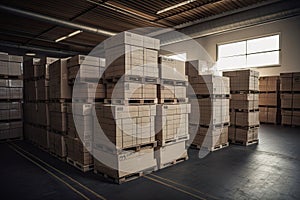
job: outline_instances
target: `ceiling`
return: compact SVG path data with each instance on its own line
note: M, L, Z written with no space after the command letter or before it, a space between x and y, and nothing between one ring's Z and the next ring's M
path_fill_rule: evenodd
M160 10L184 1L185 0L79 0L66 1L58 0L28 0L24 1L16 0L1 0L1 5L4 6L43 15L65 21L115 33L142 27L170 27L174 28L179 27L199 19L205 19L239 9L244 8L266 2L266 0L198 0L160 14L155 14ZM0 51L15 52L19 54L23 54L29 51L37 52L38 54L62 56L88 52L94 47L109 36L85 30L81 33L60 42L55 42L56 39L69 34L79 29L77 29L51 22L7 11L1 10L0 15Z

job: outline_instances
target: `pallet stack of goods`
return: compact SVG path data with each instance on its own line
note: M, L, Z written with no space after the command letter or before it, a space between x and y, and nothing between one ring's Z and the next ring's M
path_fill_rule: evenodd
M26 139L30 141L41 148L47 150L49 149L49 144L48 131L50 122L49 121L49 115L48 100L49 93L48 89L49 79L49 72L48 65L58 59L47 57L37 58L25 57L23 65L24 71L24 119L24 125L25 135Z
M155 133L155 123L157 96L158 66L157 62L159 46L159 40L127 32L124 32L109 39L104 42L105 50L106 68L104 80L106 91L106 98L103 103L95 102L94 139L93 144L94 166L94 172L111 178L119 183L138 177L157 168L157 164L154 155L154 147L156 146Z
M23 139L23 131L22 112L23 90L23 78L22 76L23 72L22 67L23 57L1 53L0 56L0 118L0 141L6 141Z
M280 76L280 81L281 103L281 112L282 120L281 124L284 125L295 126L299 126L300 124L300 73L281 73Z
M49 132L49 150L51 154L61 159L66 159L67 154L65 142L64 138L67 134L67 103L71 101L71 87L68 83L68 78L67 59L59 59L49 65L49 117L50 121Z
M230 101L230 122L231 126L229 128L229 140L231 143L245 145L255 144L258 143L259 116L259 72L251 70L241 70L237 71L223 72L223 75L229 77L230 79L231 100Z
M91 155L93 139L93 120L92 109L94 105L94 102L101 101L105 98L105 92L103 82L100 78L104 70L105 64L105 60L101 58L81 55L77 55L67 60L68 76L68 82L72 87L72 103L67 103L67 129L65 138L67 150L67 163L68 163L84 172L92 170L94 163L92 155Z
M199 149L204 148L210 151L218 150L228 146L228 127L230 123L229 108L230 91L229 88L229 78L220 76L210 75L202 75L202 71L194 70L200 68L201 62L191 61L186 63L187 73L190 85L188 93L192 107L189 122L189 127L190 135L194 137L191 146Z
M188 126L188 116L191 111L191 107L188 101L186 92L187 88L187 78L185 74L185 62L183 61L172 59L165 57L159 57L159 65L160 83L158 86L158 101L155 124L156 130L156 138L158 142L158 146L155 152L155 158L157 159L158 169L161 169L175 164L188 159L187 148L186 143L189 139Z
M279 93L280 87L280 81L279 76L268 76L266 77L260 77L259 82L259 92L260 90L259 99L259 112L260 110L259 118L261 123L275 124L279 124L281 120L280 119L280 91Z

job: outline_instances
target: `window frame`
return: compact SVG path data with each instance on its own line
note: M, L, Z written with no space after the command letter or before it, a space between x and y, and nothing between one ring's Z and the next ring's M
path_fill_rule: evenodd
M282 35L280 32L274 32L276 33L272 33L263 35L255 36L237 40L233 40L228 42L224 42L218 43L216 45L216 63L219 59L219 46L229 44L241 42L245 41L246 43L246 54L240 54L232 56L228 56L224 58L226 58L240 56L246 56L246 66L244 67L235 68L227 69L221 69L219 70L225 71L237 69L256 68L263 68L276 67L280 67L282 63L282 45L281 41ZM279 37L279 48L276 50L272 50L259 52L251 53L247 53L247 41L252 40L258 39L266 37L276 36L278 35ZM273 52L277 52L278 51L279 53L279 64L275 64L258 66L250 66L252 67L247 66L247 56L249 55L253 55L257 54Z

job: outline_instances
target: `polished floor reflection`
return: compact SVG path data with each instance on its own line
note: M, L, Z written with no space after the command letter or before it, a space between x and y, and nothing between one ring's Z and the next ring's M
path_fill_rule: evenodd
M26 142L14 143L23 149L23 153L27 158L19 154L8 144L0 144L1 158L0 172L1 180L1 197L29 199L83 199L80 195L36 165L37 163L56 175L69 184L82 194L90 199L99 199L96 193L108 199L164 199L168 198L175 199L287 199L300 199L300 147L299 143L300 139L299 128L292 128L269 125L262 125L260 132L260 145L245 147L232 145L222 150L211 153L203 159L199 159L197 150L189 150L190 159L187 161L136 180L120 185L113 184L90 172L85 174L60 161ZM91 189L94 194L52 168L35 159L32 155L39 157L49 165L62 172L68 176ZM34 163L26 158L32 159Z

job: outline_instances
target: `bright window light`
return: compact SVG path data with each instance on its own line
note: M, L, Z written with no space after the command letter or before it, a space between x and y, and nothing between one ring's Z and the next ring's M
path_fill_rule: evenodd
M169 58L182 61L186 61L187 59L187 54L185 53L180 53L182 54L177 54L169 56L166 57Z
M218 45L218 59L217 63L218 69L223 70L237 69L241 68L258 67L262 67L276 65L280 65L280 54L279 35L274 35L272 36L262 37L254 39L241 41L222 45Z
M80 30L76 30L78 31L75 31L71 33L66 36L61 37L55 40L55 42L59 42L66 39L74 36L84 31Z
M188 0L183 2L182 2L172 6L168 7L157 12L156 14L159 14L172 10L185 5L196 1L198 0Z

